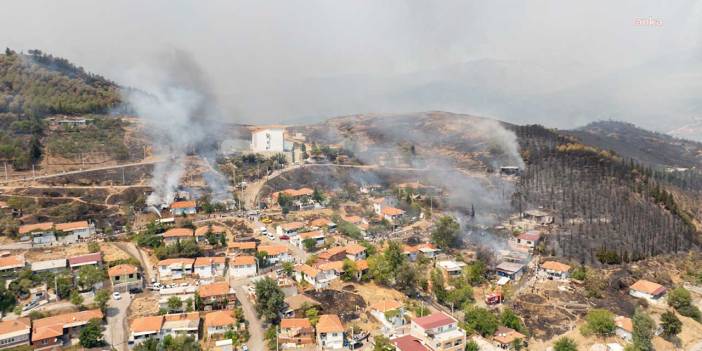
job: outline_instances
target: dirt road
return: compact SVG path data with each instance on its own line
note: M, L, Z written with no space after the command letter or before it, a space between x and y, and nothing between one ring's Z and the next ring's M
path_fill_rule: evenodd
M153 270L153 267L150 263L147 258L147 254L142 251L141 249L137 248L135 244L130 242L115 242L115 245L139 261L143 269L146 284L149 284L153 278L157 278Z
M0 184L7 184L19 182L23 182L39 180L48 179L63 176L80 174L90 172L108 170L124 168L136 166L155 164L161 162L161 160L150 160L146 161L109 166L92 168L81 170L76 171L72 171L36 176L37 177L28 176L21 179L4 179L0 180Z

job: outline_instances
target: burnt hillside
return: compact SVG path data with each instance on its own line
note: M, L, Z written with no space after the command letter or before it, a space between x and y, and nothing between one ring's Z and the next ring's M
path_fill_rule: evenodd
M514 207L541 206L553 210L561 231L553 236L549 245L557 254L588 262L601 262L618 263L691 248L696 242L697 235L691 214L677 204L674 196L652 177L650 170L630 159L625 159L613 152L583 144L571 136L557 133L540 126L523 126L515 128L527 166L518 183L514 199Z

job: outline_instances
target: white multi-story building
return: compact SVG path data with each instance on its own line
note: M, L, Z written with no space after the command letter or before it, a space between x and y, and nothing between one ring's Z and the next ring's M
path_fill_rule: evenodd
M283 152L285 148L284 136L285 130L282 128L263 128L252 131L251 151L256 152Z
M193 313L171 314L160 316L150 316L137 318L131 323L130 328L129 344L134 345L142 342L147 339L152 338L160 340L169 334L173 337L182 336L192 337L195 341L199 340L199 329L200 319L198 311Z
M338 349L342 349L344 342L344 327L341 321L337 315L321 315L316 325L317 345L321 350Z
M465 349L466 333L463 329L459 328L457 320L450 316L441 312L438 312L427 316L418 318L411 321L410 335L418 339L424 345L431 350L436 351L459 351Z

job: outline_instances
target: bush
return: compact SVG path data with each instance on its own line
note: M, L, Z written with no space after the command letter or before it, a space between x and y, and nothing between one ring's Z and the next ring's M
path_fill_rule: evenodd
M586 316L586 324L581 329L581 333L586 336L592 334L602 337L605 337L613 335L616 328L616 325L614 321L614 315L609 311L602 309L591 309Z

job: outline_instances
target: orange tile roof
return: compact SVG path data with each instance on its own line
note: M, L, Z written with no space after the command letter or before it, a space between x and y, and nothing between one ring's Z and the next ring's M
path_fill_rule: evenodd
M395 300L384 300L375 303L371 305L371 309L377 310L381 312L385 312L398 309L404 305L402 303Z
M75 221L77 222L72 222L56 224L55 227L56 230L65 231L70 231L74 230L79 229L89 228L89 223L86 221Z
M156 332L160 331L161 327L163 323L163 316L148 316L144 317L139 317L132 321L130 328L133 333Z
M14 255L16 256L12 256L0 257L0 269L4 269L19 268L23 267L25 264L25 260L24 256L18 255Z
M620 328L630 333L633 332L633 324L632 319L622 316L617 316L615 319L615 324Z
M285 223L281 225L282 229L287 231L290 230L296 230L304 227L305 225L305 223L301 222L288 222L290 223Z
M302 264L295 266L295 271L297 271L303 273L308 276L312 277L316 277L320 272L319 270L310 266L306 264Z
M421 249L429 249L433 250L436 248L430 243L423 243L416 245L412 246L406 245L403 246L403 252L406 253L413 253L417 252Z
M248 249L256 249L256 242L252 241L249 241L245 242L231 242L228 244L228 248L235 249L247 250Z
M203 227L198 227L195 231L194 235L197 236L205 236L208 232L210 230L209 226L201 226ZM211 228L212 233L215 234L227 233L227 228L217 225L213 225Z
M344 261L335 261L333 262L323 263L318 266L319 269L325 271L329 270L333 270L337 272L343 272L343 267Z
M198 321L199 323L199 312L190 312L188 313L184 313L168 314L164 316L164 321L181 321L185 320L192 321Z
M236 256L231 262L230 266L236 266L251 265L255 264L255 258L254 256L240 255L241 256Z
M211 312L205 315L204 320L204 328L206 329L210 327L221 327L233 325L236 322L233 316L233 311L229 310L221 310L219 311Z
M362 218L358 216L354 215L350 216L343 216L342 219L347 222L354 224L357 224L362 222Z
M364 246L357 244L354 243L346 246L346 251L348 254L355 255L363 252L367 250L366 249Z
M317 257L324 260L328 260L332 257L339 254L344 253L346 252L346 248L341 246L334 246L336 247L329 248L329 249L322 252Z
M204 298L207 297L227 295L230 291L230 285L226 282L218 282L200 286L198 290L199 295Z
M392 216L396 216L404 214L405 212L404 210L392 207L385 207L381 209L381 213L384 215Z
M296 328L311 328L312 326L308 318L288 318L286 319L282 319L280 323L280 325L281 329Z
M178 209L191 208L195 208L196 206L196 201L179 201L172 203L170 206L171 209Z
M122 264L112 267L108 270L108 275L111 277L121 276L131 274L137 273L137 267L127 264Z
M288 250L287 246L283 245L262 245L258 246L258 252L264 252L264 251L270 256L274 256L287 252Z
M157 266L167 266L176 264L192 266L195 261L195 259L189 258L168 258L170 259L165 259L158 262Z
M29 233L35 231L45 231L52 230L54 226L54 222L46 222L42 223L30 224L23 225L19 227L19 234L24 234Z
M324 237L324 233L320 230L315 230L317 231L314 231L299 233L300 238L303 240L307 239L314 238Z
M510 328L504 327L498 328L498 329L493 337L494 340L501 344L512 344L515 340L520 339L524 339L526 336Z
M368 261L366 260L360 260L356 262L355 261L356 267L356 269L360 271L364 271L368 269L369 269Z
M318 333L323 333L342 332L345 330L341 321L337 315L321 315L316 325L316 329Z
M192 237L194 234L193 230L189 228L174 228L167 230L163 235L164 238L175 237Z
M13 320L0 321L0 338L4 339L3 335L11 333L16 333L24 331L28 334L31 329L31 323L30 318L20 318Z
M224 257L219 256L217 257L197 257L194 262L194 267L209 266L215 264L225 264L226 262L226 258Z
M631 289L653 295L657 295L662 293L666 291L666 288L659 284L645 280L641 279L636 282L630 286L630 290Z
M560 272L566 272L570 271L571 267L569 265L554 261L545 261L541 266L543 269Z
M330 224L332 222L331 221L325 218L320 218L316 219L309 221L309 225L315 227L324 227Z
M32 340L40 340L61 335L63 335L63 329L68 327L82 325L86 324L90 320L95 318L99 319L103 319L103 313L98 309L69 313L40 319L33 321L33 325Z

